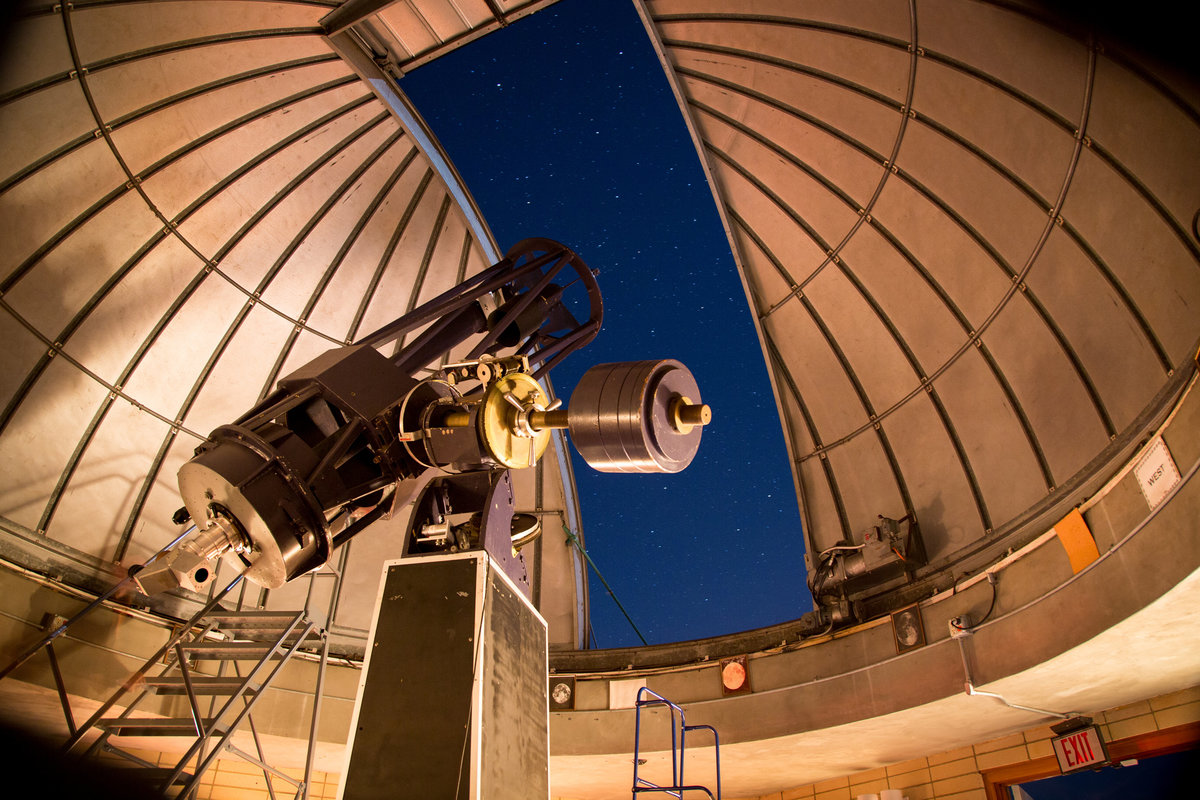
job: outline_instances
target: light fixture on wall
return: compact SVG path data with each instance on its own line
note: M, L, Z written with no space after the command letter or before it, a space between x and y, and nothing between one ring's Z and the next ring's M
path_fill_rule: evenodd
M723 695L727 696L731 695L749 693L751 692L747 660L746 656L739 656L733 658L725 659L720 662L721 675Z

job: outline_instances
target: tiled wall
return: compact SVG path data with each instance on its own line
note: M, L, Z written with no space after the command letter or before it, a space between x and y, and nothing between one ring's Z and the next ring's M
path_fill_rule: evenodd
M852 800L862 794L878 793L885 789L901 789L908 800L985 800L983 771L1053 755L1050 726L1040 727L974 745L852 775L747 800ZM1094 716L1107 743L1200 720L1200 686L1168 695L1110 710Z

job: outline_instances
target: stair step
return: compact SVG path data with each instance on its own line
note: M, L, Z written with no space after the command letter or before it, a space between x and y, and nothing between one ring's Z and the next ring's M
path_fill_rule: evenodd
M218 633L225 636L227 640L273 641L278 641L283 633L282 629L240 627L236 628L221 627L216 629ZM305 636L305 627L299 627L286 635L285 641L289 643L296 642Z
M244 611L240 612L214 612L207 615L204 620L210 622L215 622L220 629L243 631L249 629L259 630L267 632L281 632L289 628L299 615L295 612L255 611Z
M243 679L235 677L192 676L190 680L194 693L198 695L230 695L236 693L243 683ZM146 677L144 685L155 690L158 695L186 695L186 684L181 676ZM252 695L256 693L259 687L252 683L246 690L246 695Z
M274 643L246 642L235 641L231 642L209 641L202 641L183 644L182 648L185 652L193 654L199 659L207 659L258 660L271 653L275 648ZM283 654L275 651L273 657L278 658Z
M240 629L234 631L226 630L219 631L225 638L216 640L206 639L202 641L222 641L226 643L239 642L246 642L260 644L273 644L280 642L286 646L290 646L306 639L303 628L292 632L281 638L281 631L259 631Z
M145 718L123 719L111 718L97 720L96 726L109 731L118 736L179 736L196 737L196 729L193 721L189 716L179 718ZM213 720L203 720L207 727Z

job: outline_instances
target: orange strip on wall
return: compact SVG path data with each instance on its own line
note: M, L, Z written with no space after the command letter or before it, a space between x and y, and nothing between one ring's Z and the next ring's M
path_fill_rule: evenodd
M1099 557L1099 551L1085 520L1078 509L1074 509L1054 527L1054 531L1067 553L1073 572L1078 573Z

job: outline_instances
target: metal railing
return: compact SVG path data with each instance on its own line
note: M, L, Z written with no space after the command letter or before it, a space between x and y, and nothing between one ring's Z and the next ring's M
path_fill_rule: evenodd
M343 546L336 568L331 561L327 570L310 573L303 611L294 612L297 620L274 643L274 647L244 677L235 660L220 661L217 678L223 677L226 664L233 664L238 690L220 710L216 710L216 697L210 697L207 718L201 711L200 688L208 677L194 675L186 660L185 649L198 646L214 629L217 623L204 621L215 612L231 613L220 605L238 585L242 586L232 613L244 612L247 584L240 573L221 588L215 578L204 606L188 620L179 625L155 653L119 686L109 698L82 724L77 724L54 642L132 582L138 568L30 645L0 671L1 681L45 649L69 734L63 752L80 751L90 755L102 749L149 770L157 766L108 742L111 731L136 725L130 714L152 691L147 676L156 665L164 667L156 678L163 678L174 669L180 669L178 688L186 697L196 740L175 768L163 771L164 779L154 779L164 796L173 785L183 785L178 797L194 796L201 776L223 751L230 753L262 769L268 794L274 800L273 777L294 786L297 800L306 800L311 780L329 651L328 629L336 609L349 547ZM250 709L299 647L315 635L320 639L319 657L303 779L297 779L267 764ZM309 621L316 579L333 578L324 625L319 628ZM248 726L257 755L242 751L228 740L243 722ZM273 657L279 661L259 683L253 681L264 663ZM115 718L105 719L106 715L137 689L141 689ZM190 532L190 528L148 560L147 565L164 555ZM107 728L100 736L84 741L99 727ZM244 706L238 710L232 703L242 697ZM189 761L195 761L195 769L187 771ZM228 722L213 724L226 715Z
M720 759L719 735L714 727L709 725L687 725L683 708L646 687L640 687L635 705L635 737L632 795L635 799L638 794L657 792L665 793L682 800L684 792L703 792L712 800L721 800ZM659 785L639 776L641 736L641 713L644 708L656 705L666 705L670 710L671 736L671 785ZM716 773L716 795L708 787L700 785L686 785L684 775L687 732L696 730L707 730L713 735Z

